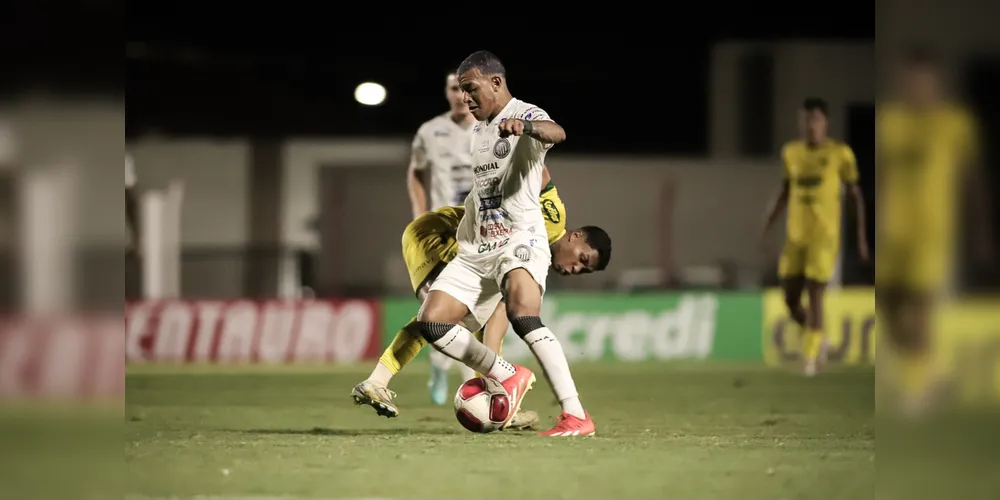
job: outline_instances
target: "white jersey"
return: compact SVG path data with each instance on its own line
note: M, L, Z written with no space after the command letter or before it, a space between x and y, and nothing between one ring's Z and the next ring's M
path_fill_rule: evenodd
M134 161L132 157L127 152L125 155L125 187L126 189L134 187L137 181L137 178L135 170Z
M469 147L472 130L454 122L448 114L442 114L424 123L419 129L413 141L410 168L419 171L429 171L429 210L436 210L445 206L459 206L463 204L472 186L472 158Z
M503 249L515 234L530 238L530 234L538 235L542 242L547 242L545 224L539 201L546 152L550 146L528 136L500 138L498 125L507 119L550 120L547 113L536 106L513 98L492 122L478 122L473 130L472 145L474 189L465 202L466 213L460 224L457 234L461 250L472 255L489 254Z

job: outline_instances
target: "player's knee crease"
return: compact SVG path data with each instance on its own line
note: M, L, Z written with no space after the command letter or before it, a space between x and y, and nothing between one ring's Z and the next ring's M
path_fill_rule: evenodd
M433 344L433 343L442 338L452 329L457 325L452 324L431 322L426 322L418 321L416 324L422 337L429 343Z
M544 327L544 326L539 316L522 316L509 319L515 332L519 337L523 338L530 333Z

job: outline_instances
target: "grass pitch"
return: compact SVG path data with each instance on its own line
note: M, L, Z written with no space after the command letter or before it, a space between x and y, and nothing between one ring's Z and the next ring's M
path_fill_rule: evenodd
M125 419L125 491L136 498L254 497L303 498L728 498L874 498L875 485L874 371L842 371L808 379L763 367L704 364L579 364L572 367L584 402L598 425L597 437L568 439L540 438L531 433L508 432L472 435L459 426L450 407L431 406L426 387L427 365L417 363L393 380L402 416L391 420L378 417L369 407L355 407L349 397L350 388L367 375L370 365L328 368L254 368L130 367L127 376ZM539 411L546 429L559 413L546 382L541 378L522 406Z

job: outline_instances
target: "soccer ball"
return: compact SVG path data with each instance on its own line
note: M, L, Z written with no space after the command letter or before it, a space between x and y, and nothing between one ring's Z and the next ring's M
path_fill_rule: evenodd
M460 424L471 432L482 433L499 431L512 410L510 402L506 391L500 383L494 380L483 377L468 380L459 388L454 401L456 416Z

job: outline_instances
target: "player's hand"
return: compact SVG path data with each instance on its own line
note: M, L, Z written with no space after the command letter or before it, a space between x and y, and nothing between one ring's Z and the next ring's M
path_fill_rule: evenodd
M508 119L501 122L498 127L500 135L500 137L516 136L520 136L524 134L525 124L523 120L519 119Z

